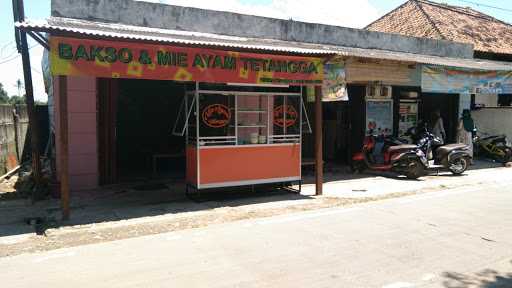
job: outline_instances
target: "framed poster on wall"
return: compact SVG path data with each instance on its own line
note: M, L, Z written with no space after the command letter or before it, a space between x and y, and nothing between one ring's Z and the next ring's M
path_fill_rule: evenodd
M399 123L398 127L399 127L398 135L402 137L411 127L416 127L418 122L418 102L413 100L401 100L400 102L399 119Z
M366 100L366 135L393 135L393 100L389 99L390 100Z

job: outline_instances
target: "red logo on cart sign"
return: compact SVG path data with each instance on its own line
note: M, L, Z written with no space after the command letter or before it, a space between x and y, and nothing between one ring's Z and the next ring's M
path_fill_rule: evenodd
M231 113L228 107L224 105L220 104L213 104L208 106L204 109L202 113L202 117L204 124L210 127L215 128L220 128L224 127L229 124L231 117Z
M298 114L295 108L291 105L282 105L275 107L273 112L274 116L274 125L276 125L280 127L288 127L293 126L296 122L298 118Z

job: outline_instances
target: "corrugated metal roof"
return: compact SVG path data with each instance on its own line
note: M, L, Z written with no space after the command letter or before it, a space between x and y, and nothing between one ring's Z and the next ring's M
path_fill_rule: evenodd
M216 46L226 48L233 48L283 52L301 54L310 54L322 56L334 55L372 59L379 59L464 68L488 70L512 70L512 63L474 59L451 58L374 49L369 49L309 43L302 43L270 39L250 38L186 31L150 28L145 27L111 23L98 22L57 17L52 17L46 20L40 21L27 20L23 22L14 24L20 28L30 30L47 32L58 35L63 33L96 36L129 40L149 41L180 44Z

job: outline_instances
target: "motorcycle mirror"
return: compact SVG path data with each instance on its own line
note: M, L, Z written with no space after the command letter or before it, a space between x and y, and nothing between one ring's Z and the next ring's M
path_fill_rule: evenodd
M416 127L409 127L411 128L407 129L406 133L403 135L410 136L415 135L416 133Z

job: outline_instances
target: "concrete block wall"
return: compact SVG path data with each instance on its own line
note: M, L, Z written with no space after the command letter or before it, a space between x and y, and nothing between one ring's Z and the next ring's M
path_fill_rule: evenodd
M498 108L485 108L473 111L472 110L472 115L478 130L478 131L488 133L494 135L505 134L509 140L512 140L512 108L506 107L502 107Z
M226 12L129 0L51 0L51 16L90 20L109 23L118 23L146 27L190 31L244 37L262 38L288 41L334 45L350 47L387 50L392 51L460 58L473 58L473 49L472 45L432 39L410 37L394 34L385 33L327 25L263 17Z
M97 119L96 96L96 78L92 77L67 77L68 114L69 171L70 183L70 190L75 191L93 189L98 187L99 174L98 163ZM57 159L57 172L59 176L60 168L58 164L60 162L60 121L59 110L60 106L59 99L59 80L56 76L54 79L55 121L57 139L56 143Z

